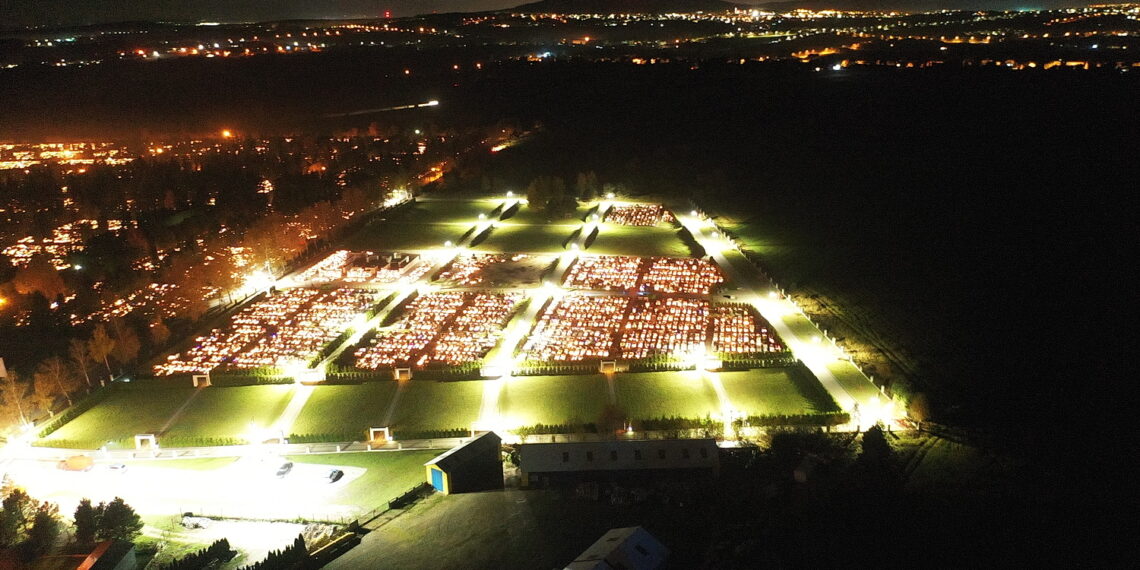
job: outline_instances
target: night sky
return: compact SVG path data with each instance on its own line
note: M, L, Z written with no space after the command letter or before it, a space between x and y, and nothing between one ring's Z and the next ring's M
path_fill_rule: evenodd
M16 26L99 23L138 20L182 22L212 21L225 22L242 22L290 19L376 18L389 9L395 17L437 12L478 11L506 8L528 3L534 0L0 0L0 29ZM1088 3L1077 0L803 0L812 7L898 9L916 11L947 9L997 9L1042 8L1081 5ZM761 4L765 0L736 0L741 4Z
M362 18L381 16L385 10L391 10L393 16L406 16L433 12L476 11L506 8L525 3L529 0L0 0L0 27L20 25L92 23L134 20L196 21L202 20L227 22L317 18Z

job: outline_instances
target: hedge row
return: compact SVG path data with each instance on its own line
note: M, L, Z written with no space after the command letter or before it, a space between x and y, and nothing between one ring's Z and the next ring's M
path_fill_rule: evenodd
M161 570L198 570L204 568L212 568L229 561L236 555L237 551L231 549L227 539L223 538L216 541L209 546L182 558L160 566Z
M518 436L578 433L597 433L598 429L596 423L572 424L539 424L521 427L513 430Z
M308 366L313 367L322 361L332 355L336 348L345 342L355 331L350 327L342 332L336 337L322 347L309 361Z
M110 444L115 445L122 449L128 449L134 447L133 439L123 439L110 441L97 439L53 439L51 440L39 440L32 443L33 446L38 447L62 449L85 449L92 450L99 449L104 445Z
M718 429L723 427L723 423L708 416L701 418L670 416L672 417L662 417L637 420L636 423L640 425L641 430L650 431L657 431L691 429Z
M357 441L363 437L362 432L327 432L323 433L289 434L288 439L289 443L305 444L308 443L333 443Z
M208 447L221 446L246 445L250 443L247 439L232 437L179 436L158 436L158 443L160 447Z
M234 387L264 385L275 385L292 384L296 382L293 378L285 376L237 376L226 373L209 376L211 385L217 387Z
M594 374L599 372L600 364L600 360L590 360L578 363L547 363L540 361L527 360L521 363L514 371L514 375L521 376L559 375L582 374Z
M758 416L749 416L746 420L750 426L765 427L790 426L835 426L845 424L850 421L850 415L845 412L813 412L801 414L777 414Z
M791 366L797 362L794 356L789 352L779 352L781 353L759 354L755 353L743 354L722 354L718 355L722 363L721 370L745 370L755 368L763 368Z
M425 439L454 438L470 437L472 430L465 428L455 428L453 429L446 429L402 432L398 429L394 430L393 437L402 440Z

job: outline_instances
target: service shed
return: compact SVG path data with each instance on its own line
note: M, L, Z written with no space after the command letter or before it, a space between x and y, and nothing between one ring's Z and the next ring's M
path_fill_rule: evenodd
M485 432L425 463L427 482L433 486L436 490L445 494L501 489L504 485L501 455L501 438L492 432Z
M636 570L655 570L663 566L669 553L668 549L641 526L611 529L567 566L563 570L611 570L615 569Z
M622 440L587 442L530 444L520 445L518 455L523 486L530 484L530 479L537 475L552 476L561 474L600 472L647 471L702 471L714 476L719 473L719 453L714 439L677 439L673 440Z

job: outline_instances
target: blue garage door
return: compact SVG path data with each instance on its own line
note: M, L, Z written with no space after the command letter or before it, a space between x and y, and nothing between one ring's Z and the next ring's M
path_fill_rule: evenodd
M444 485L443 474L441 471L433 469L431 472L431 483L434 488L442 493L444 490Z

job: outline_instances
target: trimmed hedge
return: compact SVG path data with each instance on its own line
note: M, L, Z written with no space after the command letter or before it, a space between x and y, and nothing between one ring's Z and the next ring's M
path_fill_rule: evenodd
M754 368L762 368L783 367L795 365L797 361L790 351L775 353L718 353L722 363L721 370L746 370Z
M277 385L292 384L296 382L293 378L285 376L253 376L235 375L224 373L210 376L211 385L215 387L234 387L264 385Z
M51 440L42 440L34 441L31 445L35 447L53 448L60 449L83 449L94 450L99 449L104 445L108 443L108 440L98 439L55 439ZM109 441L113 444L123 449L131 449L134 445L133 439L127 438Z
M198 570L203 568L214 567L219 564L229 562L238 552L231 549L227 539L223 538L216 541L209 546L182 558L161 566L161 570Z
M470 437L472 431L467 428L460 428L403 432L396 428L393 433L393 438L401 440L422 439L457 438Z
M551 363L529 360L521 362L513 373L518 376L535 376L581 374L594 374L599 372L601 360L595 359L572 363Z
M221 446L246 445L250 443L247 439L232 437L214 437L192 436L159 436L157 440L160 447L208 447Z
M777 414L758 416L749 416L746 420L749 425L760 427L795 426L836 426L850 422L850 415L845 412L824 412L822 413L787 414Z
M323 433L290 434L287 439L289 443L305 444L306 443L333 443L357 441L363 439L362 432L327 432Z
M572 424L540 424L525 426L512 430L519 436L554 434L585 433L598 433L598 429L596 423Z

